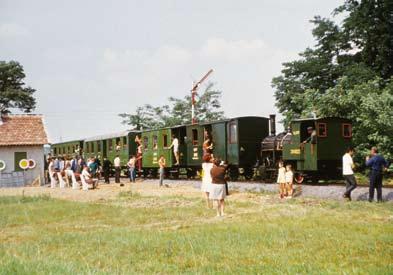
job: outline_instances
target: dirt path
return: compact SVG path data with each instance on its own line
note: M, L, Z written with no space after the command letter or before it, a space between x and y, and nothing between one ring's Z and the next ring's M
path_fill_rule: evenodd
M100 184L99 189L86 191L78 190L73 190L69 188L62 189L58 188L52 189L47 186L33 187L4 188L0 189L0 196L4 196L25 195L29 196L48 195L54 198L76 201L89 202L115 200L121 192L128 192L137 193L142 196L150 196L154 197L169 196L180 196L192 198L200 198L204 195L199 191L200 181L175 181L167 180L168 187L159 187L157 180L152 180L138 181L131 185L127 179L121 179L125 186L121 187L117 184ZM252 193L259 192L269 192L273 194L277 192L277 186L274 184L250 183L238 183L234 182L229 184L231 192L230 200L249 201L260 199ZM306 197L316 197L326 199L333 199L342 200L342 194L344 191L344 186L302 186L302 192L299 196ZM353 193L353 200L367 200L368 196L368 188L364 187L358 187ZM393 202L393 189L384 188L383 193L384 201Z

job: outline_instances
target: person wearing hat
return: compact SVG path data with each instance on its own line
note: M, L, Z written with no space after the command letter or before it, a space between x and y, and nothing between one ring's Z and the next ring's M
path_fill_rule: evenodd
M313 127L309 126L311 127L307 127L308 138L302 142L301 147L303 150L306 143L310 143L311 145L311 154L314 154L314 148L317 143L317 134Z

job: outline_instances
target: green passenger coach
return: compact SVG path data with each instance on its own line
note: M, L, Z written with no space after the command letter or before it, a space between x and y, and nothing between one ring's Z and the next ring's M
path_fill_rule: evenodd
M57 157L62 156L67 157L71 157L75 155L75 154L79 154L78 155L83 153L83 140L74 140L72 141L64 142L53 144L51 147L51 152L52 156Z
M206 123L178 126L156 130L152 130L142 131L143 153L143 163L144 173L156 175L158 167L158 160L161 155L165 157L167 165L167 170L178 172L183 168L189 177L195 176L203 161L203 144L206 138L209 136L213 144L213 156L229 163L231 175L235 177L243 173L247 178L252 178L252 169L257 161L260 148L260 141L268 135L269 127L269 119L261 117L238 117L240 118L227 119L219 121ZM174 165L176 161L171 145L174 137L179 140L179 148L180 160L179 165Z
M122 132L114 133L110 134L97 136L85 139L84 142L84 158L97 157L101 161L106 157L113 163L115 156L119 155L121 162L122 167L125 168L131 154L136 154L137 146L135 139L136 135L140 133L137 131L124 131Z

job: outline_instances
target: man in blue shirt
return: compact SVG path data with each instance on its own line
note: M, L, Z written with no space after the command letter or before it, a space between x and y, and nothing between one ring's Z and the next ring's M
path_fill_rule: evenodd
M388 165L387 161L380 155L379 156L378 151L376 147L372 147L371 150L371 157L367 156L366 159L366 166L370 167L371 168L370 177L369 198L369 202L372 202L374 199L374 189L377 189L377 200L378 202L382 202L382 185L383 171L387 169Z

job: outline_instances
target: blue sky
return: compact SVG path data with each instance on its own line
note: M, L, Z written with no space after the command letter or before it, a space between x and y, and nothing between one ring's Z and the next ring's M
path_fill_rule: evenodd
M271 113L276 113L271 79L280 73L282 62L296 59L297 53L314 44L311 33L312 25L308 22L315 15L330 16L332 10L343 2L334 0L258 1L203 0L177 1L164 0L126 1L36 1L0 0L0 60L17 60L24 66L27 76L26 83L36 89L38 104L35 113L44 114L47 129L51 142L87 137L126 129L117 114L134 111L136 107L147 103L155 105L164 103L169 96L182 97L188 93L193 80L197 80L212 67L215 71L210 78L223 93L223 109L227 117L250 115L267 116Z

